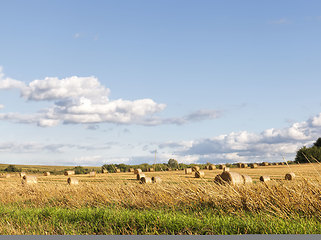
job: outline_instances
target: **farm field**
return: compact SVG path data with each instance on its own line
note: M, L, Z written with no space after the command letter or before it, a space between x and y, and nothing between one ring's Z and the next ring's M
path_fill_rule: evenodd
M253 180L252 184L234 186L214 184L214 177L223 170L202 170L206 173L204 178L195 178L194 173L188 175L181 171L145 172L146 177L158 176L162 178L162 183L140 184L134 173L112 173L104 174L100 173L93 177L87 175L73 175L79 180L79 185L67 185L67 176L61 175L42 176L44 174L31 174L37 176L39 183L31 185L22 185L18 174L11 174L11 178L0 178L0 234L7 234L274 234L278 233L287 234L308 233L321 234L321 164L292 164L250 168L231 168L230 171L237 172L251 176ZM285 173L294 172L296 176L295 180L291 181L284 180ZM272 181L265 183L258 181L261 175L269 175Z

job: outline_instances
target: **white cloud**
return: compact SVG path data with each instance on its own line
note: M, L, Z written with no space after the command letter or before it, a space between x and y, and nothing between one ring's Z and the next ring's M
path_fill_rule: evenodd
M200 162L233 162L244 161L248 162L263 161L281 161L283 155L293 158L297 150L304 145L311 145L317 138L321 136L321 114L318 115L300 123L295 123L284 129L275 129L273 128L265 130L260 133L251 133L247 131L235 132L210 138L190 141L173 142L161 143L158 147L164 151L175 152L175 154L181 158L185 156L192 156Z
M50 127L55 126L61 123L84 124L112 123L119 124L136 124L152 126L163 124L185 124L190 122L201 121L207 119L213 119L219 117L220 112L213 110L200 110L179 118L161 118L153 115L164 110L167 105L157 103L150 99L140 99L132 101L120 99L114 100L109 99L110 90L104 86L94 77L81 77L73 76L68 78L60 79L52 77L47 77L42 80L35 80L27 84L13 79L5 78L0 68L0 89L7 89L14 88L19 89L23 98L28 101L54 101L54 105L35 114L4 113L0 115L0 119L21 123L33 123L43 127Z
M3 109L4 107L4 105L2 104L0 104L0 109Z

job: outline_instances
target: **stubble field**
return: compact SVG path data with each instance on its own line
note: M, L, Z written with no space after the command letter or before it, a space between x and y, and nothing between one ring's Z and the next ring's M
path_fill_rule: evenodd
M183 171L145 172L146 176L158 176L162 178L162 183L140 184L133 173L120 173L98 174L94 178L88 175L74 175L79 181L79 185L67 185L67 176L59 175L44 176L39 174L32 174L38 176L38 183L33 185L22 185L18 174L9 178L0 178L0 234L250 234L281 233L285 234L306 233L321 233L321 164L302 164L298 165L269 166L254 168L233 168L229 170L252 176L253 184L235 186L214 184L214 177L223 170L204 170L206 177L197 179L194 174L186 175ZM293 172L297 175L294 181L284 181L284 175L289 172ZM258 181L261 175L269 175L273 181L265 183Z

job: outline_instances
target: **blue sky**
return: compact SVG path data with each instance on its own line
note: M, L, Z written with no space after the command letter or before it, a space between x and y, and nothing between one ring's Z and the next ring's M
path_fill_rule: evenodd
M157 162L166 162L171 156L184 163L280 161L284 155L289 160L293 160L296 150L304 145L309 145L321 136L321 101L320 97L321 81L321 2L315 1L107 1L0 1L0 132L0 158L2 163L69 165L101 165L105 163L154 163L154 152L157 148Z

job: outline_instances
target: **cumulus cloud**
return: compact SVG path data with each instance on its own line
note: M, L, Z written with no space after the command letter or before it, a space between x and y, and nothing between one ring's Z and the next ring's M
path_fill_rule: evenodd
M3 109L4 107L4 105L0 104L0 109Z
M109 99L110 90L101 84L98 79L92 76L88 77L80 77L74 76L61 79L53 77L47 77L41 80L34 80L27 84L23 82L9 78L5 78L0 67L0 89L10 89L14 88L20 90L21 96L27 101L52 101L53 105L34 114L25 115L17 113L4 113L0 114L0 119L21 123L34 123L42 127L50 127L55 126L61 123L66 124L93 124L104 123L127 124L137 124L149 126L153 126L163 124L175 124L180 125L190 122L201 121L207 119L213 119L219 117L220 112L212 110L200 110L179 118L161 118L154 115L165 109L166 105L154 102L153 100L148 98L131 101L122 99L112 100Z
M241 161L252 162L265 160L270 161L282 160L282 156L294 157L297 150L304 145L311 145L321 134L321 114L318 115L311 118L306 121L298 123L294 123L288 127L281 129L277 129L273 128L265 130L260 133L252 133L247 131L235 132L208 138L190 141L172 142L163 143L158 146L161 149L167 149L172 152L174 151L177 156L181 158L185 156L195 156L199 162L207 162L207 161L220 163L233 161L236 162Z

